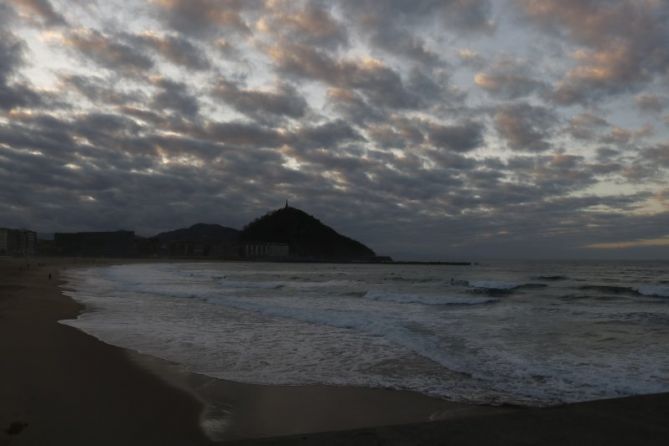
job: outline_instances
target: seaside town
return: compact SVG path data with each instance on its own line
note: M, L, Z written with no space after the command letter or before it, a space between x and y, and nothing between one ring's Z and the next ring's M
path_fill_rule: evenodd
M0 228L0 255L19 256L28 256L35 255L37 252L36 248L37 244L37 233L33 231L20 229L16 229Z
M253 243L233 241L208 241L176 240L159 243L154 240L138 238L133 231L123 231L60 233L55 233L51 239L40 239L34 230L0 228L0 256L12 256L17 257L41 255L71 257L106 257L129 258L147 255L154 255L166 257L204 257L234 259L251 258L285 258L289 256L289 245L282 243Z
M376 255L371 249L356 241L341 235L315 218L298 209L291 207L286 203L285 207L275 210L249 224L241 231L215 224L199 223L186 228L165 232L149 237L140 237L130 230L88 232L55 233L38 236L37 232L29 230L0 228L0 256L36 256L126 258L202 258L232 260L309 261L358 261L379 263L393 261L390 257Z

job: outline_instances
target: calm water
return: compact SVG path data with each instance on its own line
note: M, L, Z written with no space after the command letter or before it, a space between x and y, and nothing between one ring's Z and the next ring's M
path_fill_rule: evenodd
M260 384L306 384L315 383L400 388L464 402L545 405L628 395L669 391L669 263L499 263L463 267L427 266L230 263L153 264L100 267L69 271L69 294L88 308L77 320L62 321L108 342L182 364L193 371L224 379Z

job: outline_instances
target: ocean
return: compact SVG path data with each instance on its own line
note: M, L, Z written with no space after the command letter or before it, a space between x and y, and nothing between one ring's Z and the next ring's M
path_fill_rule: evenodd
M78 319L61 321L107 342L183 365L188 370L224 380L261 384L364 386L410 390L454 401L481 404L511 404L538 406L669 391L669 262L484 262L470 266L252 263L159 263L80 268L67 271L67 294L86 307Z

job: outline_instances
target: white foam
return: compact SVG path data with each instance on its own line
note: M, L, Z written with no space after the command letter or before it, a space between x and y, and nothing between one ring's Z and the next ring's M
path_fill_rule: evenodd
M548 404L669 390L669 385L662 377L669 373L669 360L665 353L669 330L664 324L669 312L666 305L644 303L641 309L664 315L638 324L623 315L638 310L631 301L621 308L619 303L566 303L546 298L499 300L459 294L448 283L411 281L414 269L403 273L407 280L387 285L385 269L359 266L333 268L325 265L296 265L291 268L257 264L162 264L107 267L70 272L71 295L89 309L76 320L64 321L108 342L186 365L189 369L218 378L265 384L328 384L376 386L408 389L461 401ZM523 280L491 280L474 276L456 279L497 289L513 289ZM627 334L621 338L617 320L622 320Z
M658 297L669 297L669 286L663 285L642 285L637 288L637 291L641 294L645 296Z
M364 297L372 300L390 302L410 304L435 305L477 305L493 303L498 301L497 299L468 296L438 295L412 294L401 294L384 291L377 291L373 290L365 293Z

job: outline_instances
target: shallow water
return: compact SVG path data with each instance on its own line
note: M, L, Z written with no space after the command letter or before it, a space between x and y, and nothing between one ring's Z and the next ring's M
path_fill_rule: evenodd
M161 263L89 268L68 271L70 295L88 308L77 320L62 321L110 343L179 363L198 373L235 381L265 384L326 384L400 388L464 402L545 405L638 394L669 391L669 264L648 262L496 263L467 266L286 264L240 263Z

